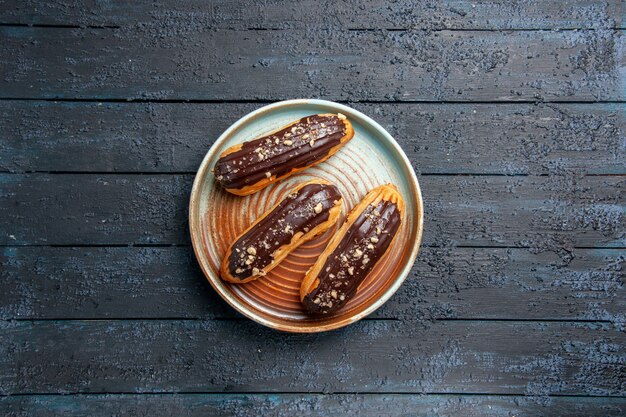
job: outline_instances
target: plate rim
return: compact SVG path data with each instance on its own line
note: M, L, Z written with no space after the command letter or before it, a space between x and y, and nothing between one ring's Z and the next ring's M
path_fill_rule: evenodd
M423 233L424 211L421 190L416 174L408 158L396 140L377 122L363 113L348 106L331 101L319 99L289 99L268 104L248 113L229 126L216 140L206 153L196 173L193 184L189 201L189 228L192 246L197 260L206 278L214 290L234 309L248 318L267 327L277 330L294 333L315 333L337 329L356 322L374 312L393 296L406 279L415 263L421 244ZM246 305L224 290L223 284L220 277L215 275L210 269L204 253L200 227L199 199L202 181L206 178L210 168L209 161L233 132L264 113L283 107L303 105L317 105L335 108L339 112L356 117L380 134L394 149L397 154L402 160L408 172L412 190L415 194L417 202L418 219L417 224L417 235L411 248L410 256L410 262L400 271L390 287L377 298L371 305L355 315L331 323L305 327L294 324L284 324L274 322L258 315Z

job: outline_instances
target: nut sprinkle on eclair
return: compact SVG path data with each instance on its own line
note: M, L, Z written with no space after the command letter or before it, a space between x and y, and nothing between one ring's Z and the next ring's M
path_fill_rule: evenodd
M336 223L341 212L342 196L336 187L325 180L315 179L301 184L295 188L281 201L267 211L241 234L228 249L221 265L220 274L224 280L234 283L245 283L265 275L276 266L291 252L299 246L326 231Z
M325 315L336 311L345 305L357 292L360 285L389 248L401 225L404 206L402 198L395 186L388 184L373 189L355 206L340 229L331 240L327 247L305 276L300 289L300 298L306 310L312 314Z
M318 114L305 117L259 138L230 147L223 152L212 170L217 180L228 192L238 195L246 195L254 193L272 183L285 178L326 160L335 153L354 136L353 126L342 113L336 114Z

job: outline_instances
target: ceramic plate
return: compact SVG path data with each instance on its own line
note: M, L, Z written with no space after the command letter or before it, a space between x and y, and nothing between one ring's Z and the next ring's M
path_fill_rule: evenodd
M291 332L318 332L339 328L354 322L373 312L389 299L408 275L417 255L422 236L423 208L419 184L409 161L395 140L377 123L360 112L344 105L322 100L289 100L265 106L243 117L221 135L205 156L195 179L190 199L190 227L193 246L200 265L213 288L234 308L244 315L268 327ZM406 208L399 234L386 254L362 284L357 294L342 309L327 317L319 318L308 316L302 308L299 299L300 283L307 269L313 264L349 211L370 189L386 183L396 184L404 199ZM236 237L267 209L283 198L292 187L314 177L323 178L337 185L344 198L343 214L336 226L321 236L301 246L265 276L249 283L237 285L222 281L219 276L219 265L228 247ZM211 172L221 152L232 145L256 138L303 117L319 113L344 113L352 123L355 130L353 139L326 161L291 177L273 184L254 194L243 197L233 195L220 188Z

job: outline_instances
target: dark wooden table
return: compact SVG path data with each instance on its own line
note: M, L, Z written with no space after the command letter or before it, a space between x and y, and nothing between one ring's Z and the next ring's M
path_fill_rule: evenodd
M0 414L13 416L200 415L300 415L623 416L626 412L625 176L626 172L626 7L623 1L425 1L240 1L62 0L44 2L0 0L0 403ZM291 335L268 330L236 314L212 291L198 268L189 244L186 207L195 170L214 139L236 119L267 103L301 96L346 102L376 119L399 141L418 173L425 199L426 217L423 247L410 277L394 297L371 317L341 330L319 335Z

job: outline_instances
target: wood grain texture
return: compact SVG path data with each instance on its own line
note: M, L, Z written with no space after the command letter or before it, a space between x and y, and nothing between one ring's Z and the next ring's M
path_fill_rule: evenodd
M537 253L529 249L449 248L423 248L409 277L390 301L374 314L371 318L399 318L405 320L459 319L554 320L598 320L609 321L619 328L626 326L626 291L623 280L624 255L621 250L552 249ZM208 285L188 247L142 248L78 248L14 247L4 249L0 259L3 271L0 275L0 319L49 319L156 318L203 319L240 317Z
M626 334L607 324L555 323L469 322L450 321L431 324L404 321L363 321L333 332L310 335L297 335L274 332L249 321L96 321L0 322L3 335L0 352L0 393L136 392L167 391L202 392L325 392L495 393L541 396L559 394L625 396L624 371L626 364Z
M277 0L260 2L249 0L219 0L208 3L197 0L184 2L139 0L128 3L122 0L88 1L60 0L42 3L32 0L1 0L0 5L0 23L63 25L129 26L133 25L162 26L176 28L191 24L211 28L302 28L311 27L378 28L479 29L546 29L599 27L606 28L621 27L624 17L624 5L618 0L603 1L571 0L565 3L530 0L514 2L498 0L478 2L462 0L428 1L415 2L407 0L388 2L379 0L301 1L294 3Z
M420 180L425 208L424 245L522 246L541 249L548 247L625 247L624 189L626 181L623 177L532 176L422 176ZM0 178L0 229L5 231L0 237L0 244L23 245L132 244L188 244L187 208L193 175L163 175L57 174L2 174Z
M544 398L517 396L433 395L405 395L383 394L378 395L350 394L218 394L88 395L47 395L8 397L0 397L0 412L8 417L107 416L115 415L136 416L172 415L191 417L201 416L224 417L241 417L255 415L278 417L291 417L295 415L317 416L340 415L371 417L387 416L391 417L412 416L450 417L462 415L468 417L500 417L510 415L521 417L537 417L622 416L626 409L626 398L608 398L552 397Z
M394 104L372 104L354 103L354 107L375 119L399 141L418 173L553 174L571 173L582 174L626 174L626 153L623 148L626 132L626 112L622 104L433 104L416 103ZM88 172L195 172L208 149L219 135L240 117L262 106L262 104L240 103L191 104L46 102L0 101L0 120L7 121L0 133L0 169L12 172L37 171Z
M0 80L0 98L46 98L220 100L315 98L356 101L370 100L483 101L555 100L576 101L625 100L626 90L623 75L626 57L624 36L621 31L603 29L577 32L531 31L496 32L448 31L359 31L319 29L295 30L213 30L191 25L174 28L160 26L113 30L9 27L0 27L0 62L5 74Z

